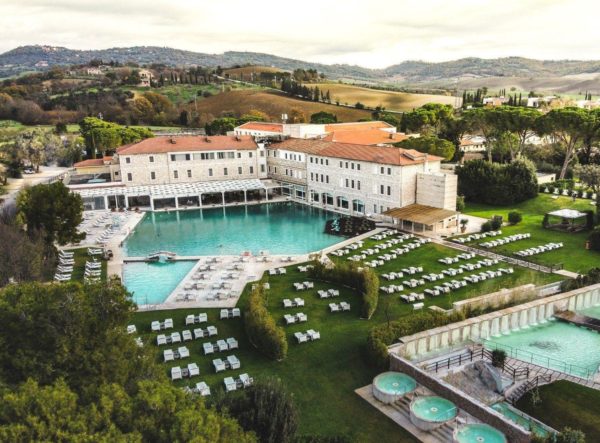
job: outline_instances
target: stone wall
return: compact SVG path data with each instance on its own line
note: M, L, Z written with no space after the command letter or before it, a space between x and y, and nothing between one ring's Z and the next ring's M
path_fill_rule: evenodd
M453 402L457 407L483 422L486 423L504 433L511 443L529 443L531 440L531 434L527 431L519 427L499 413L477 400L467 395L458 389L442 380L434 377L410 362L392 353L390 361L390 369L394 371L402 372L412 377L421 385L432 391L436 394Z
M459 322L436 328L400 338L400 342L389 347L390 354L397 354L404 357L417 358L422 355L470 342L485 340L492 336L547 321L556 312L567 310L576 311L600 304L600 283L572 291L534 300L523 304L493 312Z
M423 205L455 211L456 210L457 188L457 176L453 174L447 174L439 172L421 173L417 174L417 188L416 203Z
M453 303L453 309L456 311L468 309L475 309L498 308L512 303L528 301L536 297L537 293L536 286L532 284L528 284L517 287L508 289L504 288L496 292L472 298L459 301Z

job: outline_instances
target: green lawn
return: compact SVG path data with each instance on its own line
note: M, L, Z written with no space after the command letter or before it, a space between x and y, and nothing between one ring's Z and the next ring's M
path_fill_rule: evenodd
M150 321L173 317L177 331L185 330L184 319L188 313L208 312L209 324L217 326L219 331L218 338L236 337L241 349L230 352L241 360L242 370L214 373L212 362L216 355L202 356L202 345L208 338L188 343L192 356L190 360L198 363L202 376L194 381L206 381L213 390L221 388L224 377L246 372L255 377L278 376L294 395L301 412L300 432L304 434L349 435L355 441L365 442L389 441L392 434L396 442L411 442L415 440L357 396L353 390L370 383L376 373L364 360L364 349L368 332L373 326L386 322L385 305L391 320L410 314L413 307L400 301L399 294L380 296L380 307L371 320L360 320L359 315L359 299L349 288L337 287L341 294L335 301L349 301L353 311L344 313L329 313L328 304L332 300L320 300L315 293L319 290L337 286L316 281L313 290L297 292L293 288L293 282L308 280L307 274L299 273L295 266L288 268L288 275L264 277L271 285L268 295L268 306L275 319L282 325L284 313L305 312L308 316L308 323L285 327L290 345L288 357L282 362L273 362L264 358L251 347L246 338L241 320L218 320L219 310L204 309L140 312L135 314L134 321L146 344L157 350L157 359L162 362L162 350L169 348L164 346L158 349L155 344L156 335L150 332ZM448 295L426 300L426 305L434 304L446 308L454 301L495 291L500 288L533 282L543 284L557 280L558 276L539 273L528 269L515 269L515 274L469 287ZM457 255L457 251L433 244L428 244L403 256L381 268L377 268L378 273L413 265L422 265L427 272L441 271L445 266L436 261L441 257ZM300 345L296 343L293 332L314 329L321 332L322 340ZM307 306L301 308L284 310L282 304L283 298L304 297ZM249 288L248 286L237 306L244 308ZM165 372L175 365L165 364ZM364 247L374 242L369 239Z
M594 209L589 200L578 199L574 202L569 197L559 197L555 199L546 194L541 194L535 198L510 207L497 207L479 204L468 204L463 213L490 219L494 215L501 215L507 224L508 212L518 209L523 215L522 223L512 226L506 225L502 227L502 237L513 234L527 232L531 233L531 238L514 242L492 249L496 252L509 255L517 251L551 242L564 242L564 247L560 249L525 258L529 261L549 266L563 264L565 269L576 272L585 272L600 264L600 252L585 250L585 242L588 236L588 232L572 233L564 233L546 229L541 226L545 213L558 209L565 208L581 210Z
M76 281L83 282L84 275L85 271L85 265L86 261L93 259L87 253L88 247L71 250L76 253L74 255L75 263L73 267L72 281ZM106 280L107 272L107 264L105 260L101 260L101 269L102 271L101 276L101 280L104 281Z
M523 411L559 431L568 426L574 429L578 429L586 433L586 442L600 442L600 391L578 385L574 383L561 380L539 388L541 402L535 407L531 401L531 393L527 394L518 401L516 406Z

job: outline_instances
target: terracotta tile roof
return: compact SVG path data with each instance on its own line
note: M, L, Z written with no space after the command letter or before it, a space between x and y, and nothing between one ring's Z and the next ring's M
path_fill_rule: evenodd
M248 122L238 127L238 129L253 130L282 133L283 131L283 124L264 122Z
M106 162L110 162L112 159L112 157L102 157L104 158L90 159L84 160L76 163L73 165L75 168L88 167L92 167L96 166L97 167L104 166L105 161Z
M330 133L323 140L344 143L348 143L364 145L393 144L402 141L408 138L404 133L389 133L380 129L371 128L373 129L355 130L337 130Z
M340 130L355 130L362 131L368 129L386 129L393 128L393 126L385 122L381 121L367 121L363 122L338 123L325 125L325 132L332 132Z
M145 154L177 152L202 151L227 150L256 150L257 146L252 137L244 135L235 137L227 136L213 136L209 137L201 136L161 136L145 139L140 142L120 147L117 151L119 155Z
M280 143L271 145L271 148L282 149L310 154L336 158L368 162L401 166L405 166L424 163L426 159L429 161L441 161L441 157L426 154L413 150L408 150L394 147L380 146L368 146L356 144L331 142L325 140L303 139L289 139Z

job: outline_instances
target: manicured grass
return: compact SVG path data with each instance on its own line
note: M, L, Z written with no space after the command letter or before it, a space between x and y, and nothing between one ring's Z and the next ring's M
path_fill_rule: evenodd
M586 433L586 442L600 442L600 391L589 388L570 382L561 380L539 388L541 402L535 407L531 401L531 393L527 394L518 401L516 406L523 411L559 431L566 427L580 430Z
M563 208L576 209L580 211L594 209L589 200L583 199L578 199L574 202L569 197L559 197L555 199L546 194L541 194L534 198L510 207L497 207L479 204L467 204L464 213L485 218L490 218L494 215L501 215L507 224L509 211L517 210L522 213L523 219L519 224L512 226L506 224L502 228L502 237L514 234L527 232L531 233L531 238L514 242L491 249L494 251L503 254L511 255L517 251L552 242L564 242L564 248L528 257L525 260L549 266L563 264L565 269L576 272L586 272L591 268L600 265L600 252L585 250L585 242L589 234L587 231L576 233L564 233L543 228L542 223L545 214L551 211ZM479 243L485 240L475 242Z
M195 362L199 365L201 377L177 384L183 386L193 384L201 380L207 382L212 390L221 389L224 377L235 376L245 372L256 378L271 376L279 377L294 395L301 414L300 433L331 435L346 434L356 442L385 441L410 442L415 441L400 428L353 393L355 389L370 383L377 372L364 361L366 335L372 327L387 321L411 314L412 306L401 302L398 295L381 295L379 308L370 320L359 319L359 297L351 289L317 281L313 290L296 292L292 283L308 280L307 274L298 272L293 265L285 275L263 277L263 282L269 281L271 288L267 293L269 310L279 324L283 326L283 314L301 312L308 314L308 322L285 327L289 344L288 358L281 362L272 362L260 355L247 341L241 320L218 320L219 309L202 309L140 312L135 314L134 321L145 343L157 351L157 360L162 362L162 350L177 346L155 347L156 334L150 332L150 321L173 317L176 331L193 328L184 326L186 314L207 312L209 319L208 324L218 327L218 336L186 343L193 357L181 363ZM468 287L449 295L426 299L426 306L435 304L448 309L454 301L495 291L502 287L509 287L532 282L542 284L557 280L559 276L539 273L528 269L516 268L514 274ZM378 273L410 266L422 265L427 272L438 272L446 266L436 262L441 257L457 255L458 251L434 244L428 244L376 269ZM201 343L234 337L239 341L239 349L219 354L203 355ZM232 354L239 358L242 365L240 370L215 373L211 361ZM298 345L293 336L293 332L314 329L321 332L321 340ZM352 307L351 312L329 313L328 304L333 301L348 301ZM282 299L304 297L307 306L283 310ZM340 290L340 298L320 300L315 291L334 287ZM244 309L250 286L246 288L237 306ZM170 368L178 364L165 364L165 372L170 374ZM375 242L368 239L365 247Z

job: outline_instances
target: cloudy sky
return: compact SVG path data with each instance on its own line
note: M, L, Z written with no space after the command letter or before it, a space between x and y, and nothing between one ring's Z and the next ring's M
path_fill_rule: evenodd
M599 58L600 28L598 21L599 4L594 0L309 0L298 2L276 0L231 0L227 1L179 0L0 0L0 53L21 45L46 44L79 49L95 49L140 45L167 46L201 52L218 53L229 50L265 52L288 57L324 63L346 63L378 68L408 60L442 61L471 56L489 58L515 55L548 59L586 59Z

